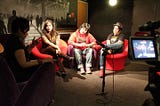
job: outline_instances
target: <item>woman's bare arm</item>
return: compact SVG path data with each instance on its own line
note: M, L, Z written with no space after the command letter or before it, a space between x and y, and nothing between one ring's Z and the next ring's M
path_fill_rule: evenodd
M15 51L15 56L19 64L22 68L29 68L30 67L39 65L46 62L53 62L53 60L51 59L44 59L40 61L39 60L35 60L27 61L25 55L25 53L23 49L18 49L20 50Z

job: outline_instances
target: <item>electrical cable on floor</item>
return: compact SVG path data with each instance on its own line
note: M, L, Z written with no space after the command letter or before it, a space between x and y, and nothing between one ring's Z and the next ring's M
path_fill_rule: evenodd
M113 83L113 86L112 87L111 97L106 97L106 95L105 95L107 93L101 94L102 97L103 97L102 99L96 99L96 102L100 104L103 104L104 106L112 102L114 95L115 92L114 91L115 91L115 88L114 85L115 85L115 76L114 76L115 70L114 70L114 61L113 60L114 60L114 54L112 54L113 55L113 58L112 58L113 73L112 73L112 78L114 79L112 81L113 81L112 83ZM110 98L109 100L108 98ZM104 98L104 99L103 98ZM103 100L102 100L103 99Z

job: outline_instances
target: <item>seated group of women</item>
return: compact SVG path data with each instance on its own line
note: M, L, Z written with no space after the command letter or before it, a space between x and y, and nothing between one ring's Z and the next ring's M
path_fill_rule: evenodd
M90 74L92 73L91 66L92 68L93 54L94 48L97 43L95 37L89 32L90 26L91 25L87 23L83 23L75 32L71 33L71 34L68 40L68 45L72 45L73 47L74 55L77 65L77 67L80 71L81 74ZM47 19L44 24L44 26L42 32L42 42L43 40L42 48L40 51L43 53L49 54L53 56L55 57L53 58L60 58L62 57L68 60L73 60L74 58L72 57L70 57L62 53L60 47L58 46L60 42L60 36L55 29L55 24L51 19ZM117 22L117 23L113 25L113 33L111 33L107 38L106 36L107 42L106 46L110 48L108 50L107 48L107 53L111 54L112 53L117 53L122 52L123 48L124 36L125 35L121 33L121 31L123 28L122 24L119 22ZM103 75L103 50L101 50L100 57L100 77L104 76ZM66 75L62 62L63 61L58 60L58 64L60 67L60 71L62 75ZM85 61L85 65L83 62L83 54L85 54L86 59Z
M40 52L52 55L54 59L50 58L42 59L30 60L30 54L32 49L38 42L37 40L33 40L32 43L33 45L26 47L24 43L26 36L28 36L29 26L29 21L26 19L21 17L17 17L12 23L12 36L10 36L7 42L6 46L7 46L5 51L8 62L18 81L23 81L28 79L34 71L36 67L37 68L42 64L48 62L54 63L53 60L56 59L60 69L59 71L62 76L66 75L61 58L67 59L69 61L74 59L76 60L78 69L80 69L80 73L83 74L88 73L86 74L90 74L93 72L91 71L93 56L93 50L95 43L96 45L96 40L93 35L89 33L90 25L87 23L83 23L76 31L72 33L68 41L68 44L73 46L74 48L74 57L72 57L68 56L63 53L62 52L59 46L58 46L60 42L60 36L55 29L55 23L50 19L45 20L45 22L42 31L42 47L40 51ZM110 37L111 42L107 45L117 42L116 47L117 47L118 42L121 46L123 43L123 34L119 33L121 32L121 27L119 23L115 23L114 26L113 34ZM83 63L82 56L84 54L86 55L86 59L85 64ZM115 29L118 32L115 36L114 31ZM108 53L112 53L112 51L108 49ZM122 35L120 37L116 36L118 35ZM101 65L101 69L103 68ZM101 59L100 62L102 62Z

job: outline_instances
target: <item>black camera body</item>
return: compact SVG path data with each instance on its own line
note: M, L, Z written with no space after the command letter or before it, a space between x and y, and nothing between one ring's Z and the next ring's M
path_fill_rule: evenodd
M156 21L149 21L145 24L139 27L139 31L150 31L151 32L151 36L155 36L155 29L158 29L160 26L160 20Z
M148 83L145 89L146 91L150 91L150 92L152 95L154 99L154 104L155 102L156 106L159 106L160 105L159 100L160 102L160 83L159 85L160 80L160 76L158 75L157 74L157 73L160 69L159 67L160 63L160 61L147 61L149 62L145 61L149 64L154 65L156 66L153 68L151 67L148 73ZM150 21L143 25L139 27L139 31L149 31L151 32L151 36L153 36L156 40L157 35L156 37L157 32L154 30L157 29L160 27L160 20L158 21ZM159 35L159 32L158 33Z
M139 27L139 31L149 31L157 29L160 27L160 20L158 21L149 21L145 24Z

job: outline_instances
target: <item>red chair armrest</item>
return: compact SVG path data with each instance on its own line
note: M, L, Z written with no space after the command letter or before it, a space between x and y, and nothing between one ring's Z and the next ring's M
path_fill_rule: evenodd
M158 74L156 75L160 76L160 71L159 71L155 73Z
M48 58L54 58L50 55L41 53L36 46L32 49L31 53L35 56L35 57L43 59Z

